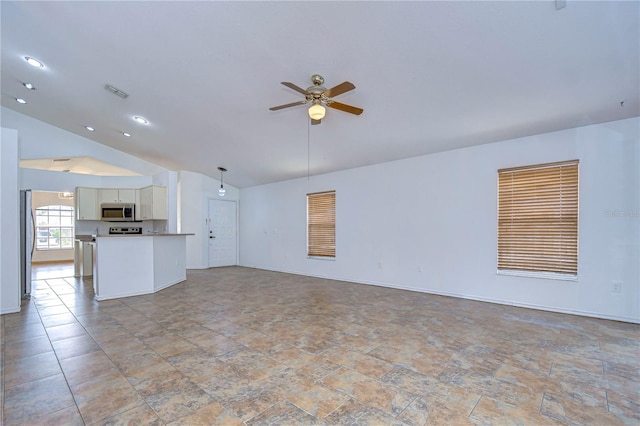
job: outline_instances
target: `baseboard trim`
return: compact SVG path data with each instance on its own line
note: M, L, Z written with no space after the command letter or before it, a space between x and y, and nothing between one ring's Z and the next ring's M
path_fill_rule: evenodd
M19 305L16 309L16 307L8 308L5 309L0 311L0 315L4 315L9 314L18 313L21 311L21 307Z
M64 265L74 264L74 259L69 259L71 260L55 260L35 261L31 261L32 265L53 265L57 264Z
M334 277L326 275L305 273L292 270L273 269L256 266L245 266L252 268L312 277L352 283L404 290L436 295L496 304L559 313L586 317L600 319L617 321L636 324L640 324L640 318L636 318L616 315L605 314L594 312L568 309L556 307L518 302L500 299L495 299L436 290L418 288L407 286L394 285L381 282L361 280L352 278Z

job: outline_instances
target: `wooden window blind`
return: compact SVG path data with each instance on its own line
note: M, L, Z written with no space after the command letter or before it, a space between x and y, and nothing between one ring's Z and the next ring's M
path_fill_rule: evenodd
M513 270L555 273L577 275L578 257L578 159L569 162L552 163L498 170L498 270Z
M329 257L335 257L335 191L322 192L307 194L307 219L308 233L307 237L308 247L308 256Z

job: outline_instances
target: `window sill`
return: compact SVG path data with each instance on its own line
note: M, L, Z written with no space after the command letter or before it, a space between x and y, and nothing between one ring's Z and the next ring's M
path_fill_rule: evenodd
M307 259L324 260L331 261L335 261L335 257L314 256L313 256L307 256Z
M550 272L539 272L512 270L497 270L497 275L515 276L531 278L536 278L557 280L568 281L578 281L578 275L556 273Z

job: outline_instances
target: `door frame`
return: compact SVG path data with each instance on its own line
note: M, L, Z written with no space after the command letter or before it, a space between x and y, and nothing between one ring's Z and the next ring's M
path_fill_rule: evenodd
M222 199L213 197L209 197L206 201L206 212L204 236L206 253L206 260L207 258L206 268L212 268L210 258L209 238L209 234L211 219L209 210L210 202L212 201L231 202L235 203L236 209L235 221L235 225L236 230L235 235L236 242L235 265L238 266L239 264L239 251L240 247L239 240L239 200L233 199Z

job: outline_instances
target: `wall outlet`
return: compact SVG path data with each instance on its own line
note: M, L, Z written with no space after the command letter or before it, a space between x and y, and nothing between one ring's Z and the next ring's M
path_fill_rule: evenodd
M378 269L382 269L382 262L378 261L380 262L377 262L377 267Z
M621 281L612 281L612 285L611 290L612 293L621 293L622 291L622 286L623 282Z
M417 272L421 272L419 273L423 272L423 267L421 266L417 266Z

